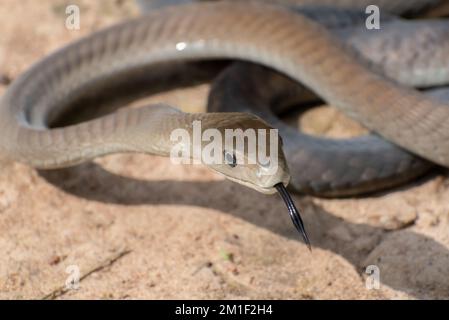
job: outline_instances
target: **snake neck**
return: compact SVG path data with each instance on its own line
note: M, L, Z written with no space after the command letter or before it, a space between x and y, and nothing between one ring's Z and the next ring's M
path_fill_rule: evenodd
M259 121L256 117L245 113L233 112L227 113L225 118L222 113L185 113L171 107L164 105L156 105L141 109L138 119L140 123L128 125L129 131L125 135L125 139L129 141L128 133L133 136L134 145L136 149L132 151L171 157L179 157L185 160L193 160L195 164L201 162L202 157L201 153L204 147L208 145L212 142L224 143L226 129L233 129L238 128L240 123L250 120L255 121Z
M140 123L128 123L129 130L124 137L126 142L133 141L134 151L169 157L177 163L195 164L204 163L205 159L217 159L222 152L228 147L233 148L236 140L245 143L251 143L249 136L245 141L245 134L252 135L247 129L254 130L254 138L260 130L273 129L254 115L242 112L227 112L225 117L223 113L185 113L165 105L157 105L141 109L138 119ZM232 146L227 145L232 142Z

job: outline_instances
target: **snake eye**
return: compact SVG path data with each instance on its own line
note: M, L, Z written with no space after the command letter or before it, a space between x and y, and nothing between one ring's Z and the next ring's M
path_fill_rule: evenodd
M225 151L224 153L224 157L225 163L229 165L229 166L233 168L237 166L237 162L235 154L231 154L231 153Z

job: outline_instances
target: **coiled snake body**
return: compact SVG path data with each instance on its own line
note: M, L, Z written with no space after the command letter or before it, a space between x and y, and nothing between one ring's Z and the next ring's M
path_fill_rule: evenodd
M174 143L170 141L170 132L176 128L191 130L192 120L201 120L204 128L270 128L267 124L255 116L245 113L214 113L188 114L164 105L156 105L138 109L122 110L98 119L61 128L48 128L49 124L73 101L82 94L118 77L131 76L145 66L182 59L206 59L227 58L245 60L267 66L304 85L370 129L397 145L423 158L443 166L449 166L449 110L446 104L388 79L363 63L320 25L301 15L295 14L284 8L267 4L218 3L194 4L158 10L140 18L103 30L61 49L39 62L21 76L10 86L0 102L0 150L3 155L38 168L48 169L73 165L102 155L119 152L143 152L168 156ZM369 181L351 188L351 193L366 191L371 176L363 170L356 171L362 165L357 161L328 161L322 158L314 158L312 153L296 150L296 156L288 160L289 167L294 169L294 179L303 183L299 177L302 171L323 170L319 175L328 179L325 190L349 185L332 185L335 174L323 174L331 165L356 179ZM289 173L284 155L279 153L279 169L275 175L261 176L259 171L263 169L258 165L230 167L226 165L209 166L234 181L269 194L289 182ZM375 159L377 151L396 148L378 137L364 142L371 158L368 172L379 172L388 177L388 168L379 168ZM408 170L426 163L404 152L394 153L392 162L401 166L394 168L402 180ZM294 162L302 156L302 161L318 164L314 167L304 168ZM343 162L350 167L337 167ZM345 148L339 145L342 155ZM291 142L285 142L291 150ZM301 188L314 192L313 188ZM352 166L357 173L351 174ZM333 157L331 151L325 156Z

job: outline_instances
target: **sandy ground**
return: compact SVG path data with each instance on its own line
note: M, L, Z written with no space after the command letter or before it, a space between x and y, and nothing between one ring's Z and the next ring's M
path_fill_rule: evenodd
M391 191L366 198L328 200L299 196L293 198L302 209L313 245L313 253L309 252L298 236L279 197L263 195L225 180L201 166L173 166L168 159L142 155L113 155L74 168L42 173L18 163L0 162L0 299L44 298L73 299L84 298L107 299L138 298L161 299L171 298L214 299L276 298L287 299L383 299L449 298L449 182L447 171L437 170L419 181ZM132 1L69 1L81 7L81 30L73 31L65 29L65 6L70 2L61 0L28 1L2 0L0 7L0 74L4 74L0 86L0 95L4 92L9 78L13 79L43 55L83 35L139 13ZM156 96L152 99L186 107L204 106L208 87L203 85ZM380 271L380 288L369 290L366 285L368 265L376 265ZM65 290L66 281L78 271L81 278L79 289ZM334 112L322 111L330 120L336 116Z

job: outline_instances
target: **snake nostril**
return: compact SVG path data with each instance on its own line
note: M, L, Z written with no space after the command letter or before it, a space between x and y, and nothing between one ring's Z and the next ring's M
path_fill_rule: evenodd
M236 157L234 153L232 153L225 151L224 153L224 157L225 163L229 165L229 166L233 168L237 166L237 161Z

